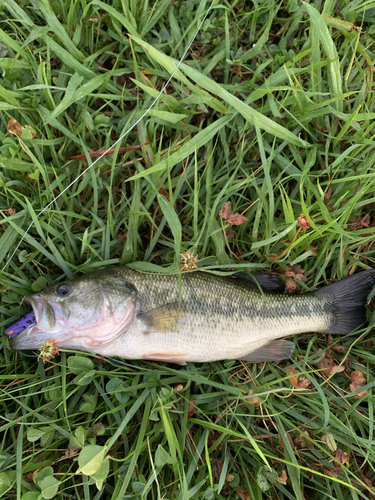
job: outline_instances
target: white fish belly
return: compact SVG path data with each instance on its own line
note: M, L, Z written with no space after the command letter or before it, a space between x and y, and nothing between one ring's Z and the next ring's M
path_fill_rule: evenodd
M260 347L273 340L295 334L313 331L325 331L328 321L324 318L310 318L293 316L293 318L286 317L278 319L274 318L253 323L226 320L225 325L216 323L214 330L209 322L197 317L188 328L186 324L177 332L146 332L146 327L142 321L135 319L128 331L122 335L111 345L102 347L99 354L110 356L117 356L127 359L151 359L175 362L206 362L227 359L239 359L250 354Z

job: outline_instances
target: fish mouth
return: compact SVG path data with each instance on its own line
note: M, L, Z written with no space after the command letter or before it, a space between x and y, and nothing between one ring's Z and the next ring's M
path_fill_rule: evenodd
M15 349L21 350L26 349L37 349L43 345L47 340L51 339L56 331L56 317L54 309L42 296L36 294L25 298L25 302L29 304L32 308L35 316L36 323L29 326L15 337L10 340L10 346Z

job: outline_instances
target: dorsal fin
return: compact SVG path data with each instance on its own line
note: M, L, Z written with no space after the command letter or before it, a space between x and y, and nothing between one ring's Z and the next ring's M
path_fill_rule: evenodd
M265 293L283 293L285 290L285 283L282 278L278 275L273 273L265 272L252 272L251 275L245 272L241 271L241 272L234 273L231 277L236 279L240 279L244 281L257 287L257 282Z

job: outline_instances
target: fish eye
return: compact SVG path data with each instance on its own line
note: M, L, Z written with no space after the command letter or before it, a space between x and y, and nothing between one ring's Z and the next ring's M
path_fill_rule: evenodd
M56 290L56 294L60 297L66 297L71 293L72 289L72 287L66 284L61 284L57 286Z

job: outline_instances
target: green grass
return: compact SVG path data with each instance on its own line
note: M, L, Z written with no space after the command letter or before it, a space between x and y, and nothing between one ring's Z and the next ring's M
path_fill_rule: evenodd
M360 269L375 268L374 221L375 211L374 76L375 2L358 0L230 2L215 2L185 60L151 112L116 147L69 187L38 219L37 214L80 175L91 161L88 152L110 148L150 105L175 68L208 9L209 1L127 0L111 2L91 1L8 0L0 6L0 202L1 216L0 261L5 264L23 235L24 239L8 266L0 273L2 328L27 311L21 299L57 280L108 265L129 263L137 269L179 272L182 253L193 249L199 256L199 267L209 270L262 269L278 271L299 262L308 280L300 285L303 291ZM7 335L2 335L0 390L2 448L0 452L0 496L6 499L34 500L42 498L98 500L131 498L202 499L367 499L373 496L375 480L373 389L375 385L373 335L369 330L365 335L334 339L335 345L346 346L347 357L334 351L335 361L346 369L328 378L316 363L329 346L325 335L302 335L296 339L296 353L290 362L258 364L230 361L180 367L159 363L100 360L88 354L65 352L47 364L9 350ZM248 221L233 228L235 235L228 239L228 224L218 214L226 200L232 202L233 211L246 214ZM350 388L350 371L362 371L368 394L357 398ZM286 372L293 365L311 382L309 389L294 389ZM7 125L12 116L23 128L21 137L7 132ZM305 214L312 227L296 234L299 214ZM340 467L337 449L350 455L349 461ZM351 224L369 214L371 227ZM139 145L143 147L123 153L118 147ZM69 156L86 154L86 161L70 160ZM285 485L277 480L286 471Z

